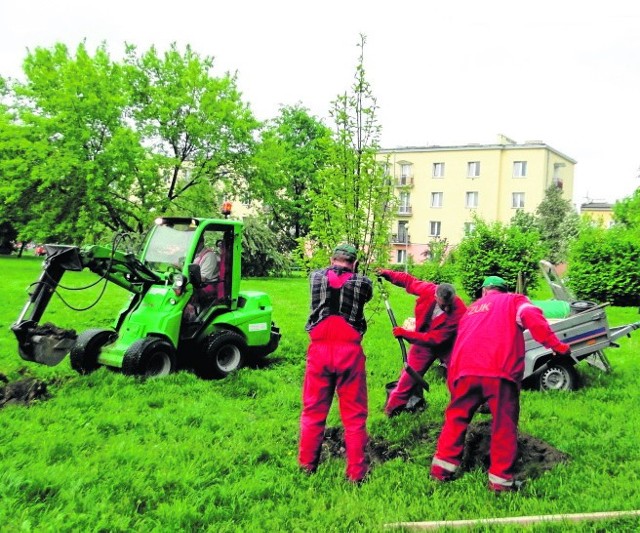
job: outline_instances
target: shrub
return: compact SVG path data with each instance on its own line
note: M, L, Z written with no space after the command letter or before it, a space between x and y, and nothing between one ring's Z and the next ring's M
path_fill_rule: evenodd
M628 229L621 227L614 227L608 230L600 227L583 227L578 240L574 242L571 248L567 283L579 299L607 302L621 306L639 305L640 301L640 231L636 229Z
M410 270L410 273L414 276L420 279L430 281L437 284L445 282L453 284L456 282L457 272L454 266L447 262L443 264L428 261L422 264L413 266Z
M505 279L511 289L515 289L520 272L527 288L535 288L539 280L538 261L543 258L545 249L541 243L539 234L536 230L525 231L516 225L505 225L499 222L488 223L477 217L474 219L475 229L464 237L455 252L456 263L463 288L472 299L480 296L482 283L485 277L491 275L498 275Z

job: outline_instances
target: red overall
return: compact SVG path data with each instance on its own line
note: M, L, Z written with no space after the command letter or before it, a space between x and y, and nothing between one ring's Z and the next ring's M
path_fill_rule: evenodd
M365 356L361 345L362 335L341 316L332 315L322 320L309 331L311 341L308 349L303 391L303 406L300 425L301 429L299 448L299 465L308 472L314 472L317 466L327 418L335 392L337 393L341 418L344 427L347 465L346 475L349 480L356 482L362 480L368 471L368 465L365 455L365 450L368 439L366 425L368 413L365 362ZM341 277L340 283L344 283L351 275L347 273ZM333 287L331 272L329 279Z
M493 417L490 453L489 484L493 490L511 490L514 486L513 474L517 456L517 428L519 416L519 403L520 385L524 370L524 343L523 330L528 329L535 340L558 353L567 353L570 347L559 340L549 326L540 309L536 307L523 295L490 290L487 294L469 306L459 325L457 338L450 360L448 371L448 382L451 394L451 400L445 411L445 419L431 467L431 475L437 479L444 480L451 479L461 462L466 431L476 409L486 401Z
M433 313L436 306L436 284L418 279L406 273L385 270L382 271L393 284L405 288L408 293L416 295L415 313L416 331L412 332L400 327L393 331L399 333L412 344L408 354L407 364L422 376L438 357L446 366L455 337L458 324L466 309L464 302L456 296L452 307L449 312L444 312L433 318ZM390 415L398 408L406 405L416 384L411 376L403 370L396 386L392 391L385 406L385 414Z

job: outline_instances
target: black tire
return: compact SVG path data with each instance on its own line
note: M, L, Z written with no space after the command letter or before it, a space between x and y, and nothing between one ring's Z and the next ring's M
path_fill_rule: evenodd
M198 365L198 374L202 377L206 378L219 377L225 377L241 368L244 364L247 350L246 340L239 334L231 331L218 331L211 334L207 339L203 356Z
M540 391L555 390L576 390L579 386L579 376L574 366L568 363L555 362L550 364L540 375Z
M175 351L172 345L164 339L148 337L134 342L125 352L122 364L122 373L128 375L134 375L148 377L160 377L165 376L172 372L175 366Z
M90 373L99 368L98 357L103 346L112 342L117 338L117 334L113 330L97 329L90 329L79 335L74 346L70 352L70 362L73 369L80 374L85 375Z

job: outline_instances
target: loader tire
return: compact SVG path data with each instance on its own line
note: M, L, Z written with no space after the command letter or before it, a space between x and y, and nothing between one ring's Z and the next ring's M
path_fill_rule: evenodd
M576 390L579 386L579 377L578 373L573 365L569 363L555 362L547 367L540 376L540 391L555 390Z
M230 331L218 331L213 333L207 338L203 355L198 365L198 376L205 378L222 378L239 369L244 365L247 348L246 341L240 334Z
M123 358L122 367L123 374L147 377L160 377L165 376L172 372L175 366L175 351L170 342L160 338L148 337L134 342L126 351Z
M80 334L70 352L70 359L71 367L77 372L82 375L88 374L99 368L98 358L102 347L114 341L117 337L116 331L101 329L90 329Z

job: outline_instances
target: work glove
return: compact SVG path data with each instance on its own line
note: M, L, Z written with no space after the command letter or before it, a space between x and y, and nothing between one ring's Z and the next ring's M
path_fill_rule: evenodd
M380 269L379 268L376 272L377 275L388 281L390 281L391 278L388 270Z
M567 356L571 354L571 349L570 345L563 343L559 343L553 350L556 356Z
M396 337L402 337L408 339L409 336L411 336L411 332L406 329L405 328L397 326L393 328L393 335Z

